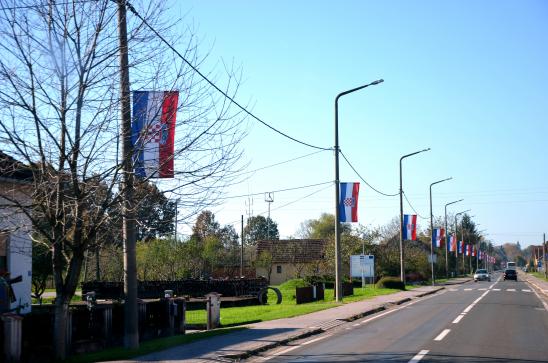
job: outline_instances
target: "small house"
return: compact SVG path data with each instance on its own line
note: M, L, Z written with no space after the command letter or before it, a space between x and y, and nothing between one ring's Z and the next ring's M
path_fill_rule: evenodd
M278 285L290 279L303 277L309 275L321 275L323 263L325 262L325 249L328 241L321 239L290 239L288 240L262 240L257 242L256 259L256 276L267 276L271 285Z
M32 243L30 235L32 230L32 222L20 207L32 205L31 189L32 174L31 170L0 150L0 276L6 281L13 280L11 296L3 296L4 309L15 310L22 314L30 312L31 308L32 262Z

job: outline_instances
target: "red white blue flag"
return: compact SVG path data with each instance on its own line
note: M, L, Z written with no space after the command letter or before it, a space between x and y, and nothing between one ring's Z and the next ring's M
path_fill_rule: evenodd
M454 234L449 236L449 241L448 245L449 249L449 252L456 252L457 250L457 243L455 235Z
M472 256L475 257L476 257L477 253L477 251L476 246L473 246L472 252Z
M339 192L339 222L358 222L357 209L358 211L358 203L359 183L346 183L342 182L344 183L340 183Z
M457 253L459 254L463 254L464 252L464 242L462 241L458 241L457 246Z
M435 228L433 231L432 242L433 240L434 246L433 244L434 247L441 248L443 244L445 237L445 229L443 228Z
M148 177L155 178L174 178L174 140L176 116L178 101L178 91L133 91L132 143L134 148L135 175L142 178Z
M468 244L466 245L465 246L465 255L467 256L471 256L471 248L472 246Z
M416 240L416 227L417 215L406 215L408 214L404 215L403 224L403 229L402 240Z

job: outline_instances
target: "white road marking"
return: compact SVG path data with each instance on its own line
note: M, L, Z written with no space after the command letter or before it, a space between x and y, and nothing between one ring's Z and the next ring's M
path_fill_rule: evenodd
M453 292L456 291L460 291L458 289L452 288L448 290Z
M353 326L359 326L361 324L359 323L355 323L357 324L353 324Z
M533 292L529 289L522 289L522 292Z
M321 340L329 337L333 335L331 334L327 334L327 335L316 338L305 342L300 345L307 345Z
M473 303L463 310L463 313L468 313L475 305L475 303Z
M470 288L465 288L464 291L471 291L474 289Z
M459 314L461 315L457 316L452 323L455 324L459 323L461 319L466 315L464 314Z
M488 289L486 288L479 288L478 291L485 291Z
M443 340L446 335L451 331L450 329L446 329L444 330L433 340L438 341L439 341Z
M421 361L424 356L428 354L429 350L421 350L418 354L413 357L408 363L415 363Z
M506 289L506 291L513 292L517 291L515 290L517 289Z
M533 291L537 297L541 302L543 305L545 310L548 312L548 303L545 302L540 296L537 292L537 291L533 289Z
M494 291L501 291L501 289L497 288L495 289L492 290Z

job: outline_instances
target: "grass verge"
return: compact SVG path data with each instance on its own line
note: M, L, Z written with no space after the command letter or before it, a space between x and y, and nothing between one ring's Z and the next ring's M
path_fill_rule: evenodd
M116 347L93 353L75 355L64 361L67 363L83 363L103 361L122 360L130 359L139 356L145 355L150 353L167 349L176 346L190 343L197 340L204 339L209 337L227 334L235 331L247 329L243 327L233 327L229 328L224 328L208 331L162 338L141 342L138 349L130 350L120 347Z
M282 303L278 305L274 304L268 305L239 307L221 308L221 324L224 326L232 326L292 317L310 313L335 307L344 304L369 299L377 296L390 294L401 291L397 289L376 288L372 285L368 285L364 288L354 288L354 295L344 297L343 303L336 302L334 298L334 289L325 289L325 299L321 301L297 305L295 299L295 287L302 284L301 280L292 280L279 286L278 285L283 297ZM204 311L196 311L187 313L187 322L190 324L205 324L206 315ZM275 301L275 295L269 292L269 301ZM407 286L407 289L412 289L419 286Z
M548 279L545 278L544 273L540 272L530 272L530 274L542 280L547 281L548 281Z

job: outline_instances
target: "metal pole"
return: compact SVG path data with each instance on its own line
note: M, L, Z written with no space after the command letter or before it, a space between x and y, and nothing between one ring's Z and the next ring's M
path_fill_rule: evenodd
M453 178L451 177L441 180L440 180L430 184L430 215L431 237L431 274L432 284L434 287L435 283L434 267L433 254L433 249L434 241L433 230L434 232L433 225L433 218L432 197L432 186L439 183L450 180Z
M119 49L120 72L121 102L122 134L123 141L122 145L123 163L123 231L124 253L124 293L125 297L124 310L125 327L124 346L130 349L135 349L139 347L137 296L136 255L136 240L135 221L133 205L133 172L132 167L133 147L131 141L131 121L128 50L126 15L125 1L117 0L118 10Z
M245 216L241 215L241 233L240 237L241 241L240 256L240 277L242 277L244 276L243 272L244 254L244 217Z
M547 279L548 279L548 270L546 267L546 233L543 233L542 236L542 251L543 255L542 257L543 261L544 273L544 278Z
M446 237L446 241L448 241L448 237L447 237L449 233L448 229L447 216L447 206L463 201L463 199L459 199L461 200L454 201L446 204L445 207L445 221ZM449 278L448 269L449 269L448 264L448 250L449 246L447 242L446 243L446 249L445 253L446 261L446 278Z
M340 182L339 177L339 149L338 126L338 104L339 98L345 95L362 89L372 85L376 85L385 82L381 79L380 79L370 83L338 94L335 99L335 144L334 148L335 158L335 229L335 293L336 301L338 302L342 301L341 263L340 238L340 224L339 201L339 186Z
M400 203L400 279L405 285L405 277L404 258L403 235L403 231L404 227L403 222L403 198L402 175L402 161L406 158L430 150L430 147L416 152L405 155L400 158L399 165L399 175L400 187L399 191Z

